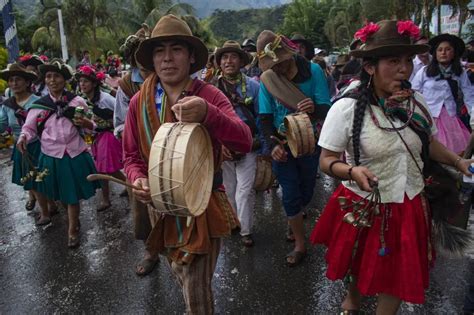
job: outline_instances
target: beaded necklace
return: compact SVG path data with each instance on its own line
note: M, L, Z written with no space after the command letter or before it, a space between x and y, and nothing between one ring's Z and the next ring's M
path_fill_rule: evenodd
M373 97L376 103L382 110L385 117L392 120L397 113L401 113L406 115L407 119L402 126L396 127L391 123L391 127L382 127L373 110L370 104L369 107L368 105L371 118L374 123L379 129L390 132L397 132L411 125L416 128L425 131L429 133L433 122L430 115L424 106L423 106L412 96L407 97L405 102L400 102L393 99L387 101L384 99L380 99L373 93ZM423 114L423 116L415 112L418 107ZM386 105L389 101L389 106Z

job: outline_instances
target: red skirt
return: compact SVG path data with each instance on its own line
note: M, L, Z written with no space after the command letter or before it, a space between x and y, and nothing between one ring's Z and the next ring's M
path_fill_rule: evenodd
M424 291L429 287L429 270L434 261L434 251L431 241L431 221L426 200L423 196L418 195L410 201L405 194L404 203L390 203L381 208L381 215L375 216L371 227L359 229L343 221L344 215L353 209L342 210L338 200L338 196L344 196L349 201L363 199L342 185L340 185L330 198L320 218L311 233L310 240L313 244L324 244L328 249L325 257L328 265L327 277L332 280L342 279L349 273L357 279L357 287L362 295L373 295L382 293L398 297L404 301L421 305L425 300ZM383 215L386 221L383 234L385 245L389 252L386 256L379 256L379 250L381 246L381 228ZM353 256L353 250L358 237L357 248Z

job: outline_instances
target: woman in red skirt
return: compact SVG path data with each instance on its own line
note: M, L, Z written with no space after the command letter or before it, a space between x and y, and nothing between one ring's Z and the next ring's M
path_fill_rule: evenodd
M396 314L402 300L419 304L424 303L424 292L429 283L429 268L434 261L434 253L431 237L431 220L428 205L423 193L425 183L422 171L427 158L453 166L466 175L470 174L468 168L471 161L462 159L435 140L433 136L437 131L422 96L412 91L407 82L413 69L412 56L428 51L429 46L412 44L419 35L419 29L410 21L382 21L376 24L370 23L356 33L356 38L361 40L363 44L360 49L351 51L351 55L363 61L360 85L334 104L328 114L320 136L319 144L322 148L320 163L322 171L344 181L331 197L313 231L310 239L313 244L323 244L327 247L326 260L328 264L327 277L332 280L345 279L348 283L348 293L341 306L345 314L357 314L360 306L361 295L377 295L377 314ZM347 163L341 160L341 153L345 153Z

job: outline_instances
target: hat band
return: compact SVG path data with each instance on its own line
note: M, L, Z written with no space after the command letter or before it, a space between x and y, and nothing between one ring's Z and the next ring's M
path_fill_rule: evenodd
M366 47L373 46L384 46L405 45L409 45L413 43L410 37L406 36L398 36L396 37L389 37L375 38L372 40L367 40Z

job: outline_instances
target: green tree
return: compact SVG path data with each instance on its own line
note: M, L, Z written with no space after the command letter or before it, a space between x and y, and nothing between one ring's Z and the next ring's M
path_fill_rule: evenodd
M251 38L255 40L260 32L266 29L281 32L280 26L283 24L285 9L286 11L287 6L279 6L279 7L259 9L246 9L237 11L231 10L215 10L213 14L208 18L204 20L204 25L208 25L218 43L221 44L225 41L230 39L239 41L240 42L247 38ZM232 28L228 26L232 24Z
M340 1L340 2L332 6L329 12L324 25L324 30L333 47L337 48L344 51L344 47L348 47L353 38L353 35L361 25L362 18L361 17L361 7L360 3L352 1Z
M8 53L6 48L2 47L0 47L0 69L5 69L7 65L8 59ZM7 87L7 82L4 80L0 79L0 92L2 95Z
M331 43L325 33L323 32L325 23L328 16L329 12L333 5L332 2L317 3L313 0L295 0L290 4L289 4L284 14L284 20L281 30L284 34L291 35L295 33L298 33L303 35L317 47L327 49L327 50L331 48Z

